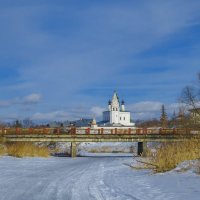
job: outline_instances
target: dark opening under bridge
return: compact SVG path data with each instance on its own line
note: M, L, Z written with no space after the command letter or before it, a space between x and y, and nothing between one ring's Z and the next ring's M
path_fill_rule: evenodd
M119 129L115 128L109 129L101 128L97 129L83 128L41 128L35 129L37 128L33 128L25 129L18 128L14 129L0 129L0 142L71 142L71 157L76 157L76 143L85 142L138 142L138 155L145 153L147 142L178 142L190 140L196 140L200 141L200 130L188 129L127 129Z

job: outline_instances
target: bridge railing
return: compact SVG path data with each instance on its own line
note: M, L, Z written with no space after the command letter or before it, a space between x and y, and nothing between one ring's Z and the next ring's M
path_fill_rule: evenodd
M104 128L100 127L98 128L92 129L88 127L82 128L74 128L76 127L69 128L63 127L61 128L8 128L0 129L0 135L4 135L9 134L9 135L22 134L22 135L29 134L200 134L200 129L186 129L180 128L172 129L166 128L168 129L156 128Z

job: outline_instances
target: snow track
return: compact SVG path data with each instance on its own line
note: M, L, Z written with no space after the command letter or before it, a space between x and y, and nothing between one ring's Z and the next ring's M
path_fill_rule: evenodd
M125 162L131 162L132 158L114 157L102 157L96 158L88 157L72 159L70 158L50 158L46 159L34 158L28 158L20 159L9 157L0 157L0 200L85 200L147 200L151 199L156 200L184 200L190 197L194 200L199 200L200 191L199 187L200 181L200 177L193 174L180 174L174 173L151 175L149 171L136 171L122 164Z

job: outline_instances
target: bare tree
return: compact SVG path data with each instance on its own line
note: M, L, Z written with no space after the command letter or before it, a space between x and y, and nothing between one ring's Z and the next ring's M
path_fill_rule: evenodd
M199 110L200 104L200 73L198 73L198 80L197 84L190 86L186 86L183 90L181 96L181 103L185 104L188 108L192 109L193 111L194 112L200 115L200 108Z
M186 114L186 111L185 106L184 108L183 106L179 108L179 110L178 114L176 118L176 126L179 128L186 128L188 126L189 122Z
M5 126L5 124L1 122L0 123L0 129L4 128Z
M183 89L180 100L183 106L184 104L187 111L190 111L190 113L191 114L187 115L186 120L184 123L186 125L193 128L198 127L200 126L200 73L198 73L198 78L196 84L190 85L192 86L187 86Z
M174 109L174 111L171 118L168 122L168 124L170 128L174 128L177 127L177 115L175 111Z

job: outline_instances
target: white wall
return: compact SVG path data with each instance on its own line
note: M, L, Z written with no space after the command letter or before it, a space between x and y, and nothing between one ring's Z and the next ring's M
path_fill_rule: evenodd
M121 124L127 126L135 126L133 125L135 124L130 122L131 119L130 112L122 112L118 111L114 110L116 111L107 111L103 112L103 121L109 122L109 123L113 124L113 123L117 124Z
M119 123L119 111L111 111L111 119L110 123Z
M130 112L120 112L119 115L119 120L120 124L126 125L130 125Z

